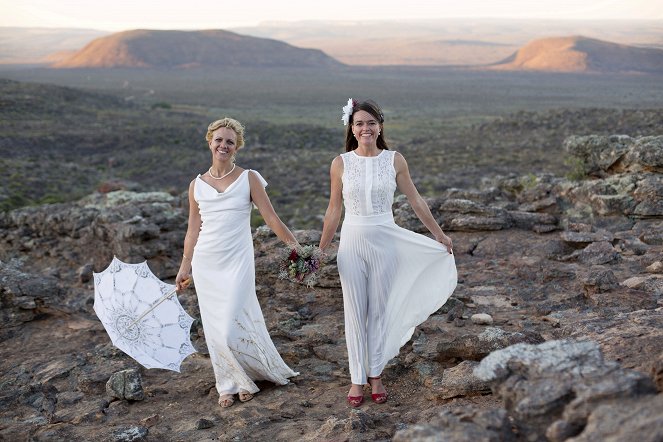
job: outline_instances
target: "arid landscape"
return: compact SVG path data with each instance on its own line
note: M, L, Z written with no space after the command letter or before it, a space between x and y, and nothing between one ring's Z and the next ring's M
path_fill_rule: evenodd
M349 55L352 22L328 28L327 34L314 33L309 24L287 28L277 24L215 32L131 31L117 34L62 31L57 51L43 54L18 36L0 50L0 240L0 440L187 441L191 440L430 441L663 441L663 76L660 22L641 22L639 34L629 24L540 27L504 25L462 22L446 27L402 25L404 36L387 59L359 63ZM348 382L341 292L333 251L327 259L319 283L311 288L277 279L281 245L255 212L253 220L258 295L272 339L288 364L300 374L285 388L262 383L255 399L223 411L218 405L194 287L179 295L180 302L195 320L190 336L198 352L185 360L180 373L145 369L113 346L93 312L93 273L103 270L114 256L128 262L145 261L161 280L174 281L186 226L188 181L208 167L209 152L203 137L208 122L226 115L240 119L247 128L246 147L238 154L238 164L261 171L276 210L304 244L317 244L327 200L329 163L341 152L344 133L339 111L348 97L373 98L384 107L386 139L407 158L413 179L442 227L455 240L459 285L451 299L422 325L384 371L390 401L352 409L345 404ZM394 211L397 224L425 234L406 200L397 195ZM218 64L213 54L224 48L234 62ZM375 29L375 44L395 44ZM408 53L419 62L403 61Z

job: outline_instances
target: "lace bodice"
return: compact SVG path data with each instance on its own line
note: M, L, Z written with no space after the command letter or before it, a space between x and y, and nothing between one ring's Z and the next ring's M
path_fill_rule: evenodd
M365 157L357 155L354 150L341 155L344 163L344 169L342 177L344 206L347 214L363 216L377 215L391 211L394 195L397 185L395 180L396 176L394 161L395 151L382 150L379 155L372 157Z

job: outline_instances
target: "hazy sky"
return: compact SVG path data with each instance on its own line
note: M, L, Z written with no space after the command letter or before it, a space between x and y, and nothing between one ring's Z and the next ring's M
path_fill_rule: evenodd
M235 0L231 1L207 0L114 0L102 2L91 0L0 0L0 26L43 27L67 27L88 28L113 31L139 28L160 29L193 29L224 28L255 25L263 21L332 20L364 21L408 19L425 19L465 17L576 19L654 19L663 20L663 0L407 0L338 0L334 1L298 0Z

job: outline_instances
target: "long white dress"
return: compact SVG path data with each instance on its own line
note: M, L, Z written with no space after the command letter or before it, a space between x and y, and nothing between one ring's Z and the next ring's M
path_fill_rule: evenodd
M382 150L378 156L362 157L352 151L341 155L344 165L342 178L345 213L337 259L344 300L345 332L352 384L366 384L367 376L374 377L380 375L388 361L398 354L400 347L410 339L416 327L444 304L457 285L457 274L454 257L445 246L430 238L395 225L392 210L394 193L397 187L394 163L395 151Z
M202 225L192 259L192 272L198 299L205 336L216 379L216 388L219 394L235 394L241 390L253 393L259 391L254 380L267 380L280 385L288 384L288 378L298 375L285 364L269 336L255 290L254 252L250 224L252 205L250 194L249 173L255 173L265 187L266 182L257 172L246 170L223 192L219 192L198 176L194 184L194 198L198 204L202 221Z

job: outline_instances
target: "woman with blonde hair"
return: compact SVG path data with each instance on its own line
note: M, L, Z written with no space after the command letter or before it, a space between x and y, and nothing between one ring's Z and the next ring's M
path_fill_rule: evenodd
M189 185L189 216L182 260L176 280L178 290L185 288L185 281L193 275L206 340L215 376L220 405L225 408L233 405L235 393L242 402L249 401L258 390L254 380L266 380L281 385L288 384L288 378L298 375L285 364L276 349L268 333L255 291L255 277L254 254L250 222L250 216L253 204L257 207L266 223L283 242L292 246L298 245L296 239L275 212L265 190L266 182L258 172L235 165L235 154L244 146L244 127L234 119L225 118L210 123L206 136L213 162L206 172L196 177Z

